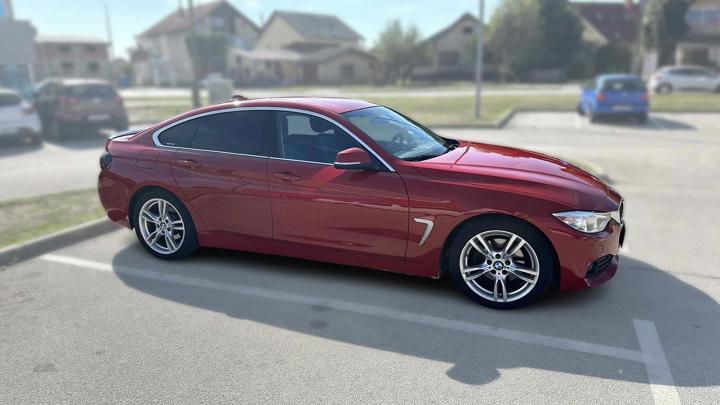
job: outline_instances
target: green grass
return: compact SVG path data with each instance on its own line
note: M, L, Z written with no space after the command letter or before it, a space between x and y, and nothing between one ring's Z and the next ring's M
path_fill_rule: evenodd
M0 247L6 246L23 242L92 220L104 217L104 211L99 201L96 189L88 189L28 198L19 199L0 202Z
M498 95L494 94L483 97L482 119L478 120L474 119L474 96L443 97L383 96L367 97L368 101L388 106L404 113L426 125L435 127L444 126L493 125L512 109L536 111L575 111L578 100L578 95ZM651 99L653 112L689 111L720 112L720 94L688 93L686 94L653 95ZM188 98L162 98L159 102L146 98L147 104L131 106L128 109L132 123L147 123L158 122L189 110L191 106ZM174 100L164 105L163 102L168 100ZM181 103L184 99L188 103Z

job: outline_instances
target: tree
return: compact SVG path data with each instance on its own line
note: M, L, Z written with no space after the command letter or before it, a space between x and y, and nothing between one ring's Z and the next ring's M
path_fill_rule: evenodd
M536 0L505 0L494 13L488 27L488 46L493 54L497 57L502 76L514 79L524 79L532 69L538 66L543 57L544 47L543 35L541 29L541 24L539 4Z
M689 8L692 4L694 0L649 0L645 8L642 25L642 45L646 50L658 52L659 60L661 64L671 63L674 58L674 54L677 41L683 38L687 30L687 25L685 17Z
M570 6L568 0L540 0L540 29L543 41L543 51L541 63L541 67L547 69L568 69L575 56L582 48L582 33L583 29L581 21L574 8Z
M429 55L426 44L421 40L421 36L418 30L415 26L411 25L405 28L398 19L389 23L381 34L372 52L378 59L384 67L385 79L386 82L393 82L400 78L401 83L406 83L415 67L428 61Z

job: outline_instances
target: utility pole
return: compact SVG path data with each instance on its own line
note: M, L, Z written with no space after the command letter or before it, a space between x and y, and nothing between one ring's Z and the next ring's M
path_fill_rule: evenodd
M114 44L112 32L112 28L110 18L108 5L105 0L103 3L105 15L107 34L109 46L108 47L109 71L110 82L112 86L115 86L115 76L113 58L114 60Z
M475 107L475 118L480 120L481 114L481 92L483 80L483 64L484 20L484 0L479 0L479 24L477 32L477 48L476 71L476 84Z
M191 25L190 34L190 54L192 69L192 101L194 108L200 107L199 76L198 68L196 58L196 39L195 24L193 0L188 0L189 4L189 16Z

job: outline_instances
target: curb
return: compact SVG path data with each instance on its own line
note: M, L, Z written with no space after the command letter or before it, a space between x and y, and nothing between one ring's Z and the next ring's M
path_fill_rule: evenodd
M0 267L10 266L15 264L57 249L74 244L93 237L99 236L112 231L118 229L118 225L105 218L102 218L76 226L45 236L19 244L11 245L0 250Z

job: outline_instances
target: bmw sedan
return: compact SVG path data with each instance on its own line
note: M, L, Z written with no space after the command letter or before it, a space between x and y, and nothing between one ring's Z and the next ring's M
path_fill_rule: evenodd
M481 305L501 309L517 308L536 300L552 288L567 291L593 287L611 279L618 269L619 251L624 235L622 197L598 178L562 160L523 150L444 138L398 112L360 100L321 98L284 98L237 100L186 113L142 131L121 133L109 139L100 161L99 196L109 218L134 230L144 249L160 259L177 259L188 256L201 246L258 252L377 269L431 278L450 277L459 290Z

